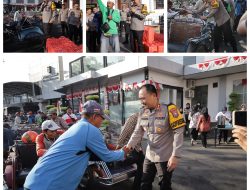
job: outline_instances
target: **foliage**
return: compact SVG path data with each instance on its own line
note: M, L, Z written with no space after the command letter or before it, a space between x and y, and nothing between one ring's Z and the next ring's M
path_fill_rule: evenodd
M239 103L239 94L238 94L234 92L233 92L229 95L230 101L226 104L228 104L229 110L230 111L232 112L233 111L238 109L240 101Z
M55 106L53 105L47 105L46 108L46 110L50 110L51 108L55 108Z
M86 96L86 98L87 102L89 100L94 100L98 102L99 100L99 96L97 95L90 95Z
M63 112L67 112L66 111L68 107L61 107L61 111Z

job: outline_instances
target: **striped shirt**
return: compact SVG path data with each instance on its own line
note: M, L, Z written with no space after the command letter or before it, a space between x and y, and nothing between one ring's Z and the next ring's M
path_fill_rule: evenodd
M134 131L137 124L138 117L139 113L135 113L129 117L126 121L124 125L124 128L121 133L119 137L118 142L117 144L121 147L127 144ZM138 152L142 150L141 145L141 141L135 146L135 150Z

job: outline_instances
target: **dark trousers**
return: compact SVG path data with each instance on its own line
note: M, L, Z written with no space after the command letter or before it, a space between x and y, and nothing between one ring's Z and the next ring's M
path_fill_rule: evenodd
M76 43L77 43L78 35L78 30L77 26L69 24L69 36L70 40L75 42Z
M222 134L223 136L224 143L225 142L227 142L228 134L228 130L220 130L219 137L219 142L221 142Z
M141 190L152 190L152 184L154 180L156 173L157 172L159 180L160 190L172 190L171 185L172 172L168 172L167 169L167 162L155 162L157 163L152 162L146 158L145 157L143 168L143 175L142 179Z
M83 33L82 29L82 25L80 25L77 29L77 35L79 39L78 43L79 42L78 44L82 44L82 37L83 39L82 33Z
M64 36L68 36L68 26L66 22L62 21L61 23L62 35Z
M121 21L120 24L120 29L119 27L120 33L120 37L122 34L123 28L126 32L126 21Z
M133 52L144 52L143 43L142 44L143 36L143 32L145 31L140 31L130 30L130 40L131 48Z
M143 164L145 156L144 155L142 151L138 152L136 152L137 156L136 165L137 165L137 169L134 180L133 186L133 190L139 190L141 186L141 182L143 173Z
M234 31L237 31L237 26L238 28L239 21L242 16L243 15L239 15L235 17L234 22L234 26L233 27Z
M189 130L189 126L190 122L188 121L187 121L185 126L184 135L185 136L189 136L190 134ZM186 135L186 133L187 133L187 134Z
M223 36L225 40L227 42L229 42L233 49L233 52L237 52L237 46L235 38L234 38L230 24L230 18L227 22L220 26L217 26L216 24L214 31L214 44L215 52L219 52L220 50L220 44L223 40L222 41Z
M87 45L87 46L89 50L89 52L96 52L96 47L97 35L98 35L96 31L87 31L86 35Z
M201 132L201 139L203 147L207 147L207 132Z
M192 128L191 131L191 138L196 141L198 137L198 130L197 132L196 128Z
M43 30L46 38L50 37L52 34L52 28L53 24L51 23L43 23Z

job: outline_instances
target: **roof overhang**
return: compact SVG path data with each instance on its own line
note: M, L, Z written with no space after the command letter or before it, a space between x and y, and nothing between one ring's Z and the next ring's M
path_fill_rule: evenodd
M33 88L34 86L32 85L37 85L30 82L7 82L9 83L4 83L3 86L3 90L4 96L15 96L20 95L27 94L31 96L33 95Z
M184 79L202 79L206 78L215 77L223 75L246 72L247 70L247 61L248 60L243 57L238 56L236 57L226 57L219 59L213 60L198 64L185 66L184 71ZM238 58L237 60L235 59Z
M75 89L79 90L80 89L85 89L94 87L98 86L102 86L107 83L107 75L105 75L103 76L94 71L89 71L85 73L83 73L81 74L66 80L61 82L60 85L61 87L55 90L55 91L66 94L70 93Z

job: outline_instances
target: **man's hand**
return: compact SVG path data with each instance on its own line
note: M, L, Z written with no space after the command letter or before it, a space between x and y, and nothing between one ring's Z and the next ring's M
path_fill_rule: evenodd
M234 141L241 146L243 150L247 151L247 129L246 127L238 126L235 125L233 131L232 130L233 135L232 136L236 138Z
M108 17L109 20L112 20L112 16L110 14Z
M136 12L136 8L132 7L131 10L132 13L135 13Z
M122 148L121 146L117 145L116 148L116 150L118 150Z
M129 153L131 149L125 145L122 149L123 150L125 154L124 155L126 159L128 153Z
M167 171L170 172L174 170L177 166L178 162L178 158L174 156L171 156L169 160L168 159Z

